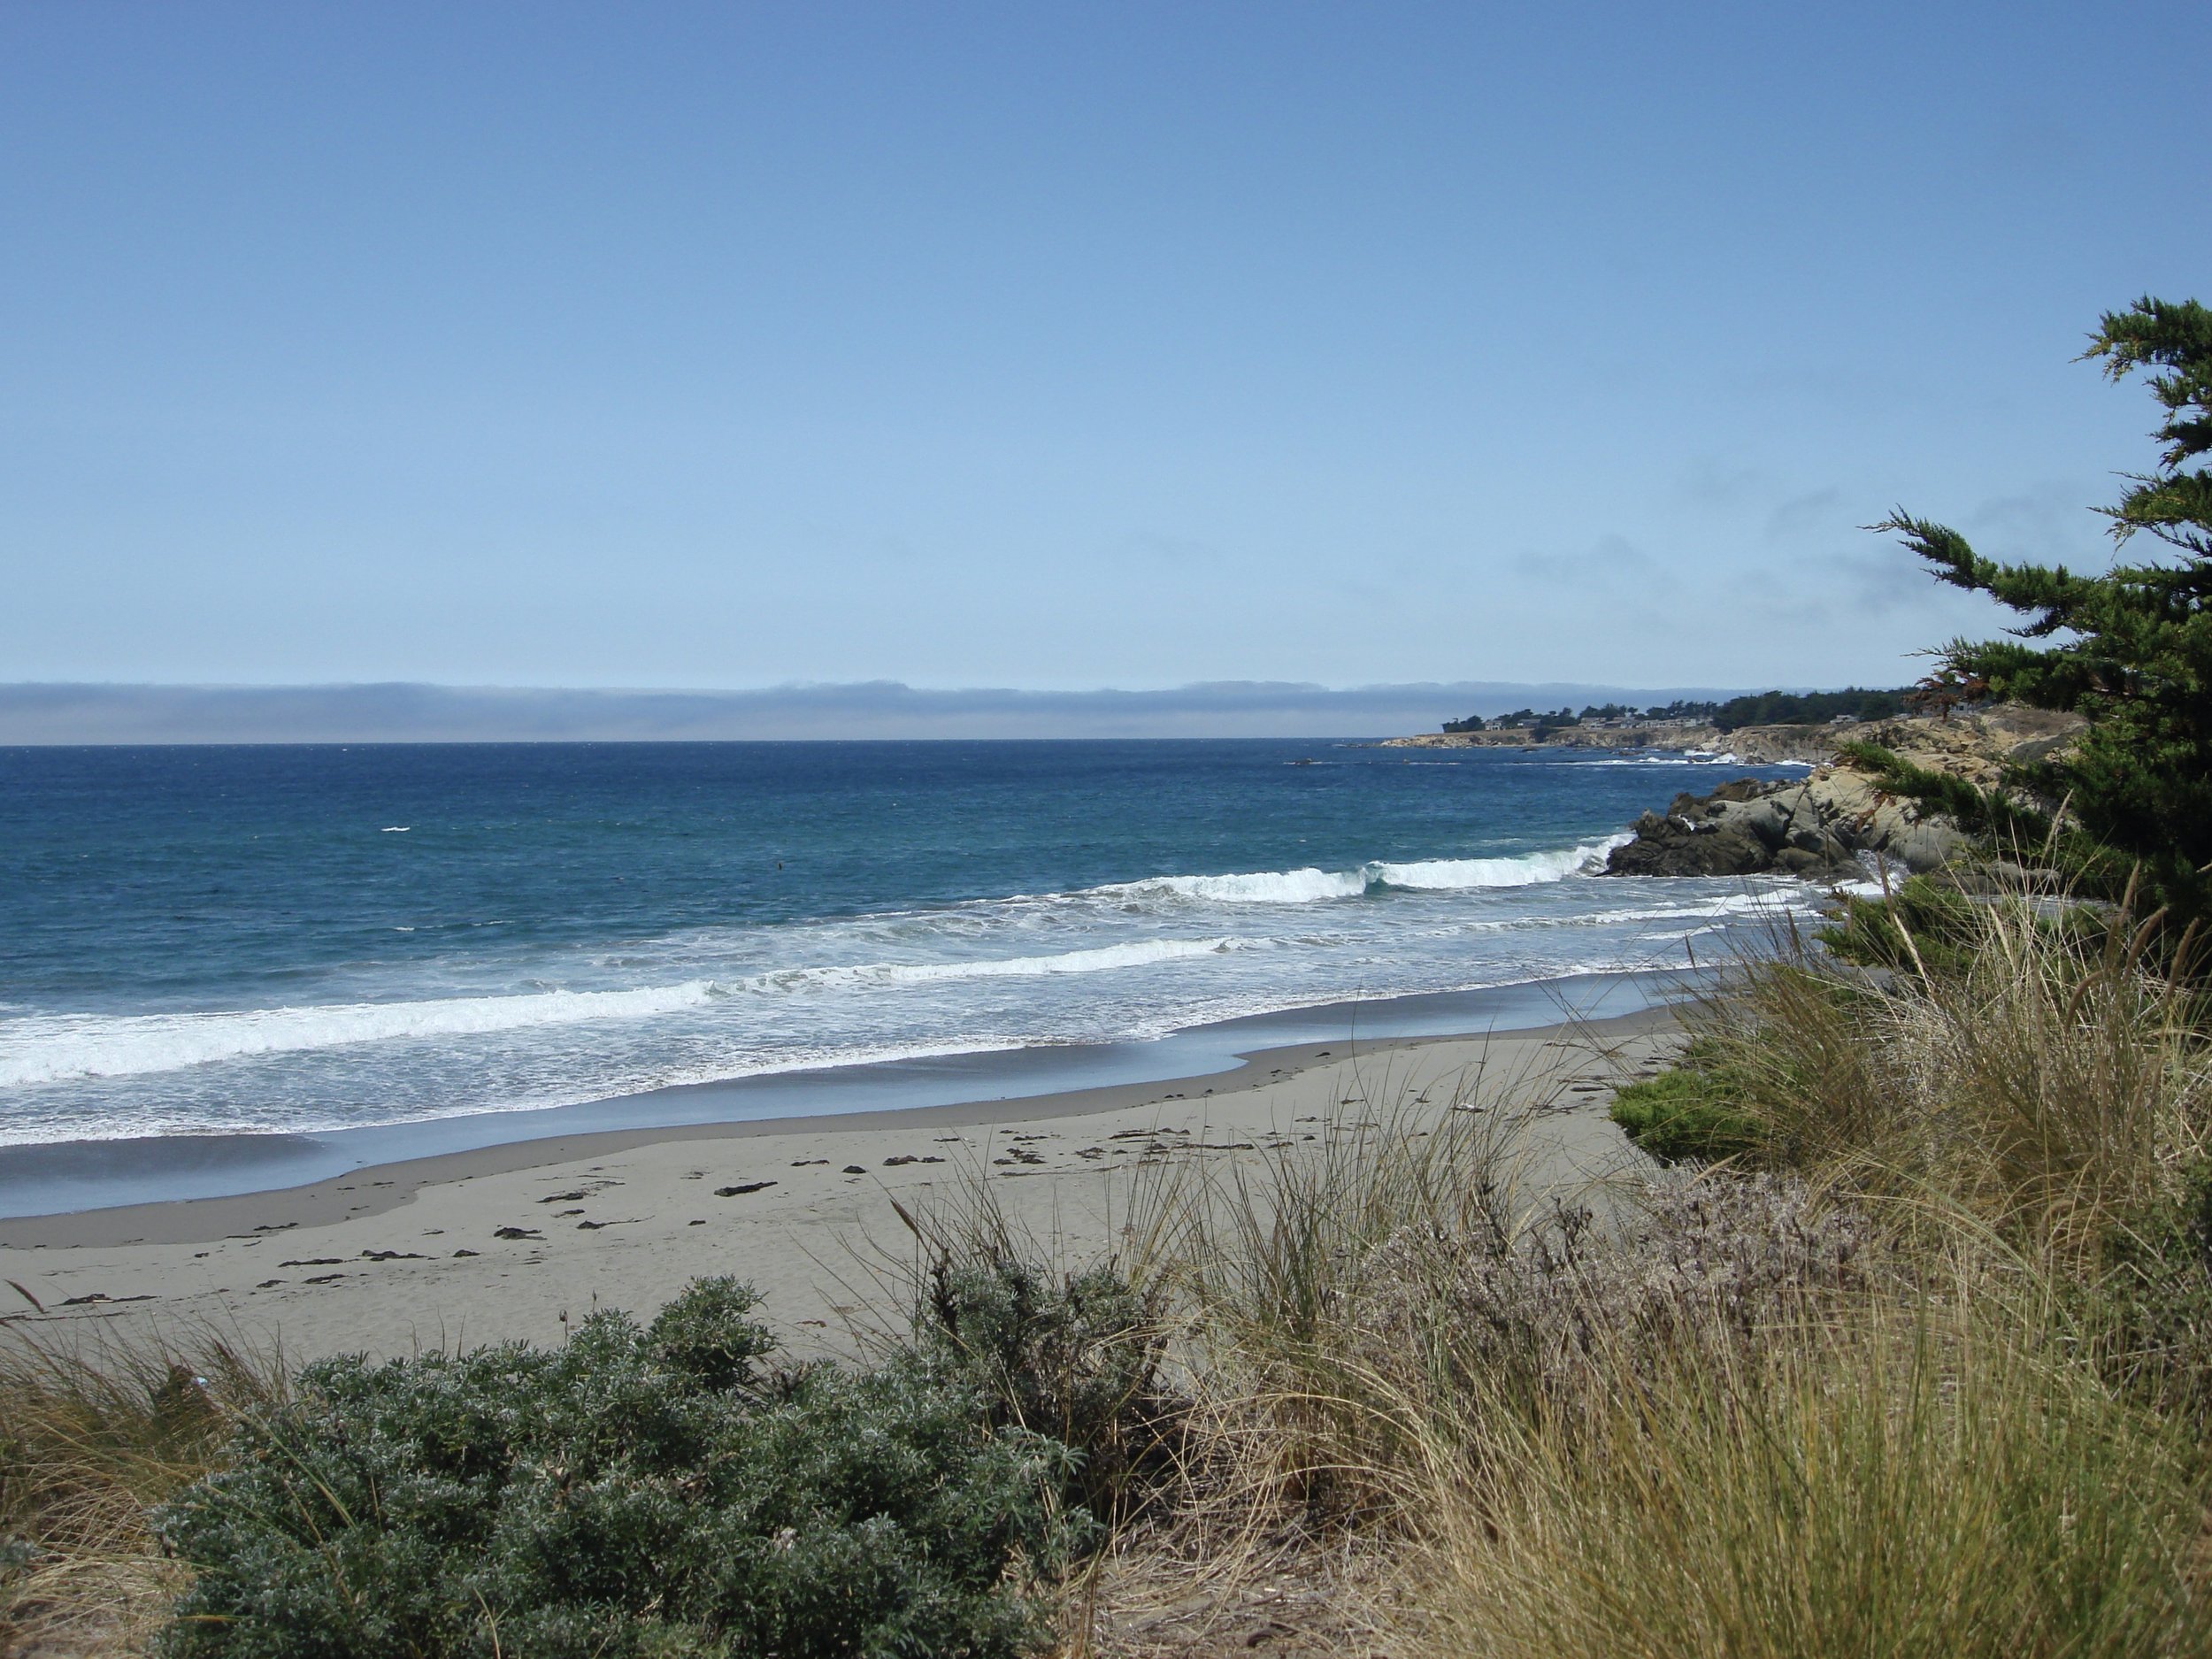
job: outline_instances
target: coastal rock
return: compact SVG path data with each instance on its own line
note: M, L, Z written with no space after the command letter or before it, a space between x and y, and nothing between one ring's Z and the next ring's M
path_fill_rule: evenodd
M1801 781L1770 783L1745 778L1703 795L1678 795L1665 814L1647 813L1632 826L1635 839L1611 853L1607 874L1736 876L1777 872L1812 879L1846 879L1862 874L1870 857L1916 875L1942 867L1967 841L1955 820L1882 790L1871 777L1845 763L1823 765ZM1824 745L1831 758L1843 741L1863 741L1891 751L1918 766L1959 778L1984 789L2002 786L2014 769L2060 755L2087 726L2080 716L2001 704L1947 720L1919 717L1828 727L1744 727L1728 736L1732 752L1746 762L1794 758Z
M1523 727L1494 727L1478 732L1431 733L1382 740L1378 747L1421 749L1544 748L1688 751L1710 749L1720 735L1710 724L1700 720L1600 724L1545 728L1540 741L1536 729Z
M1999 785L2008 769L2059 757L2088 726L2080 715L2005 703L1946 720L1924 718L1907 718L1850 727L1845 735L1887 749L1918 765L1962 778L1981 788Z
M1775 873L1814 880L1845 879L1864 874L1862 855L1870 854L1916 874L1939 867L1964 844L1964 837L1947 818L1921 812L1916 803L1885 795L1866 776L1844 767L1826 767L1799 782L1766 782L1745 778L1724 785L1704 796L1678 794L1664 814L1647 812L1631 827L1635 839L1613 850L1608 860L1607 875L1733 876Z

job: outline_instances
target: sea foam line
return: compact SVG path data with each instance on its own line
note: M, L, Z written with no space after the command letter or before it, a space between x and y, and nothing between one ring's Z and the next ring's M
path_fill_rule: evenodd
M1429 891L1456 891L1514 887L1548 883L1602 870L1608 854L1634 838L1625 833L1569 848L1507 856L1404 862L1371 861L1353 870L1326 871L1316 867L1234 874L1158 876L1084 890L1079 896L1116 900L1182 900L1237 904L1302 904L1360 896L1378 888Z
M1044 956L918 964L869 964L787 969L755 976L733 987L701 978L670 986L603 991L557 990L524 995L170 1015L42 1017L19 1022L0 1048L0 1087L148 1074L222 1061L396 1040L488 1034L597 1020L643 1018L695 1008L732 992L777 993L1100 972L1257 948L1261 941L1224 937L1202 940L1152 940Z
M213 1012L110 1017L84 1015L36 1017L17 1024L0 1049L0 1087L165 1071L223 1060L408 1038L480 1034L611 1018L634 1018L698 1006L716 993L712 981L695 979L674 985L599 991L555 990L519 995Z
M914 963L872 963L795 967L756 975L733 985L710 978L606 990L549 990L511 995L171 1014L34 1016L0 1029L0 1088L172 1071L213 1063L384 1041L481 1035L595 1021L642 1019L695 1009L726 995L1100 972L1263 948L1266 941L1223 936L1201 939L1155 939L1040 956ZM1512 888L1552 882L1601 868L1607 853L1630 838L1617 835L1570 848L1502 857L1371 863L1349 871L1299 870L1236 874L1161 876L1052 897L1186 904L1303 904L1357 896L1384 889L1435 892Z
M1036 1044L1010 1038L982 1035L949 1040L813 1048L772 1057L719 1063L707 1068L656 1072L647 1076L608 1078L589 1087L552 1090L510 1099L472 1097L443 1110L390 1117L314 1117L278 1123L258 1121L216 1122L200 1115L155 1113L122 1121L84 1121L73 1118L39 1124L0 1123L0 1147L243 1133L330 1133L353 1130L399 1127L458 1118L541 1111L658 1089L731 1082L833 1068L886 1064L920 1059L967 1056L1010 1051Z
M1025 978L1106 972L1165 962L1207 957L1263 947L1263 941L1230 936L1207 939L1158 939L1079 949L1053 955L930 963L835 965L785 969L755 976L743 983L751 991L794 991L879 985L925 984L999 978Z

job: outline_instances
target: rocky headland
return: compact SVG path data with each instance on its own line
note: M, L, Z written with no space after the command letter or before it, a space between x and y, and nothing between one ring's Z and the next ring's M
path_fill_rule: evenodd
M1725 876L1777 873L1816 880L1851 879L1865 874L1870 857L1908 873L1927 873L1947 864L1966 842L1955 821L1883 790L1873 777L1836 757L1841 741L1869 741L1929 770L1951 773L1983 787L1997 784L2007 767L2047 757L2083 729L2079 718L2005 705L1948 720L1913 718L1827 728L1825 762L1802 780L1735 780L1702 796L1679 793L1663 813L1646 812L1631 827L1634 838L1610 854L1605 874ZM1739 740L1754 732L1793 728L1747 728L1728 735L1729 747L1743 761L1755 758Z
M1601 724L1547 729L1506 728L1469 733L1436 733L1383 740L1382 747L1428 749L1494 748L1564 748L1726 755L1747 764L1789 761L1816 762L1832 757L1839 732L1850 735L1856 728L1795 725L1740 727L1726 733L1701 720Z
M1873 853L1916 874L1941 866L1962 842L1955 826L1938 814L1923 818L1915 803L1886 797L1867 777L1847 767L1832 765L1799 782L1736 779L1701 796L1678 793L1663 813L1647 811L1631 826L1634 838L1609 855L1606 875L1732 876L1777 873L1818 880L1855 879L1866 873L1860 854Z

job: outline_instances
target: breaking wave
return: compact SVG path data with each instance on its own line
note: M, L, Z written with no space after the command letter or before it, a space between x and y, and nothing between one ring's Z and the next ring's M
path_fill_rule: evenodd
M884 963L792 968L756 975L732 987L712 979L693 979L671 986L207 1013L125 1017L65 1016L19 1021L0 1058L0 1087L139 1075L259 1056L304 1052L383 1041L480 1035L600 1020L633 1020L693 1010L731 992L780 993L1102 972L1252 949L1262 942L1224 936L1207 940L1159 939L1034 956L905 964Z
M299 1052L396 1039L482 1034L611 1018L632 1018L698 1006L715 993L711 981L695 980L667 987L595 991L556 990L522 995L219 1012L108 1017L86 1015L35 1018L16 1023L0 1062L0 1087L137 1075L248 1056Z
M1301 904L1362 896L1375 890L1456 891L1516 887L1555 881L1601 870L1609 851L1633 838L1622 833L1566 849L1499 857L1396 862L1371 861L1350 871L1326 871L1317 868L1236 874L1162 876L1087 890L1086 896L1127 900L1178 899L1233 904Z
M1201 940L1156 939L1043 956L912 964L878 964L792 968L757 976L744 983L752 991L793 991L870 986L927 984L977 979L1101 972L1171 961L1206 957L1257 947L1262 941L1224 937Z
M712 1028L720 1076L779 1067L800 1022L832 1020L844 1039L834 1048L867 1047L878 1030L903 1050L916 1041L990 1042L983 1020L1017 1005L987 985L1242 959L1243 995L1257 1005L1324 1000L1342 989L1321 972L1329 951L1373 949L1400 927L1382 911L1347 910L1324 937L1308 925L1220 926L1226 911L1379 897L1529 888L1596 872L1623 835L1510 856L1369 862L1351 869L1166 875L1073 892L994 900L752 933L703 949L674 939L641 944L616 972L648 983L558 989L525 980L512 991L212 1011L32 1014L0 1024L0 1088L139 1078L232 1062L411 1042L465 1054L468 1039L565 1026L637 1027L620 1041L659 1048ZM964 1030L949 1039L941 1023L877 1002L881 1017L828 998L945 987L943 1019ZM1160 988L1138 980L1086 998L1110 1002L1125 1029ZM1439 941L1487 931L1488 922L1420 910ZM611 1033L563 1041L563 1050L617 1040ZM1573 926L1564 915L1530 919L1540 926ZM743 1057L718 1052L745 1032Z

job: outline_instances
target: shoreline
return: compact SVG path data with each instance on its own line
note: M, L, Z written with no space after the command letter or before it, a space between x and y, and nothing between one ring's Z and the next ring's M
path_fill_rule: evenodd
M1605 1111L1614 1087L1670 1048L1675 1025L1669 1008L1654 1002L1631 1012L1522 1028L1250 1048L1234 1069L1028 1096L833 1117L633 1128L442 1153L286 1189L0 1221L0 1324L72 1340L206 1336L305 1357L338 1351L390 1355L487 1340L558 1341L580 1313L601 1305L649 1310L695 1276L730 1271L763 1289L764 1315L795 1353L832 1351L856 1323L899 1317L899 1265L915 1248L902 1219L987 1187L1018 1229L1070 1258L1118 1248L1152 1183L1192 1165L1233 1180L1263 1175L1268 1159L1302 1143L1371 1132L1393 1113L1542 1102L1506 1117L1530 1132L1546 1181L1588 1180L1634 1155Z
M433 1165L457 1157L488 1173L542 1162L557 1147L625 1148L686 1131L704 1138L789 1132L808 1125L866 1127L935 1112L962 1124L1020 1116L1043 1101L1086 1094L1117 1104L1152 1088L1212 1081L1245 1071L1251 1055L1522 1030L1653 1007L1693 975L1670 968L1567 976L1463 991L1323 1003L1192 1025L1156 1039L1102 1044L1016 1048L679 1085L562 1107L457 1113L445 1118L332 1131L162 1135L0 1146L0 1246L68 1217L127 1211L145 1215L287 1192L354 1188L368 1171Z
M1663 1004L1626 1013L1553 1025L1382 1040L1363 1046L1351 1039L1256 1048L1242 1054L1233 1069L989 1100L822 1115L645 1126L526 1139L360 1166L339 1178L206 1198L166 1200L0 1218L0 1250L211 1243L262 1231L318 1227L380 1216L408 1202L425 1187L604 1158L646 1147L832 1133L872 1135L947 1128L995 1128L1044 1118L1078 1118L1252 1088L1262 1077L1296 1076L1341 1052L1347 1062L1447 1044L1578 1032L1624 1038L1655 1027L1670 1018Z

